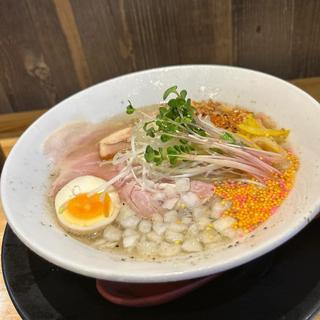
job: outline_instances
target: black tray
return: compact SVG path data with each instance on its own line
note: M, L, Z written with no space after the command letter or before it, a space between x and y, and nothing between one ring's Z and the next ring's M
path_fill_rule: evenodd
M117 319L155 320L159 319L172 320L228 319L232 320L243 319L265 320L282 319L312 319L320 306L320 219L312 223L296 237L278 249L254 261L225 273L217 279L188 295L173 302L161 306L137 309L117 306L105 301L96 291L94 279L88 278L66 271L47 262L26 248L7 226L3 240L2 257L2 265L5 282L10 296L17 310L23 319L41 320L54 319L106 319L110 320Z

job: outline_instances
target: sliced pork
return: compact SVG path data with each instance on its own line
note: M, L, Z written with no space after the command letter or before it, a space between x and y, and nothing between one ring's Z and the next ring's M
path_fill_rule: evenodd
M144 190L134 181L129 182L125 183L117 188L121 199L127 203L137 214L145 217L149 217L156 213L161 211L160 201L153 199L153 194L149 192Z
M87 175L93 175L108 180L115 176L118 172L118 168L110 165L105 165L101 160L99 154L99 146L98 144L101 139L110 133L105 126L92 124L83 122L81 122L68 125L55 132L48 138L43 147L45 154L54 161L55 165L58 170L52 184L50 194L54 195L67 183L78 176Z

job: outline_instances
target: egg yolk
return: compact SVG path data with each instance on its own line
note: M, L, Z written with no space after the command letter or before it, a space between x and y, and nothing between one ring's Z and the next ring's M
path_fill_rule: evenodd
M82 193L73 198L67 202L66 208L70 214L76 218L84 220L94 219L100 216L108 216L109 214L111 202L110 196L106 192L103 197L102 195L97 193L90 196L88 194Z

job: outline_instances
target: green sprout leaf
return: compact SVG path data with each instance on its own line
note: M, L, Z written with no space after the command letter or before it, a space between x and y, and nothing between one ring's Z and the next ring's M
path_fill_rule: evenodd
M169 88L164 92L163 96L163 100L166 100L169 95L173 93L176 93L174 94L178 95L177 90L177 86L176 85Z
M129 115L134 113L135 109L132 105L132 104L128 99L129 104L126 109L126 113L129 114Z
M144 156L146 161L149 163L153 161L154 159L154 151L153 149L149 144L146 148Z
M178 152L175 147L170 146L170 147L167 148L167 153L168 159L171 165L176 165L178 160Z
M166 134L162 134L160 137L160 138L162 142L166 142L170 140L172 137Z
M187 91L186 90L182 90L180 93L180 97L183 99L185 99L187 95Z
M207 137L207 132L198 126L196 122L195 115L196 109L192 106L190 98L187 98L187 91L185 90L178 91L177 85L166 89L163 95L163 100L165 100L169 97L167 104L160 106L156 119L145 123L143 128L147 136L154 138L160 136L161 143L167 143L172 144L163 148L153 149L149 144L145 150L144 157L147 162L157 165L159 165L164 161L168 161L172 167L181 161L189 161L188 158L183 154L197 154L197 151L192 144L189 143L187 139L180 139L179 135L184 136L192 134ZM179 144L174 145L171 141L175 141Z
M168 111L168 109L164 107L160 107L159 110L160 115L159 113L160 118L161 117L164 117L165 115Z
M235 138L230 133L226 132L224 133L219 137L223 140L232 144L235 144L236 142Z
M186 103L184 99L178 98L174 99L169 100L168 104L170 107L177 108L182 106Z
M154 128L152 127L150 128L146 131L146 135L151 137L154 138L155 136L155 132L156 132Z
M159 148L159 150L154 149L149 145L148 145L145 151L144 157L147 162L149 163L153 163L157 165L160 165L164 159L163 152L162 148Z

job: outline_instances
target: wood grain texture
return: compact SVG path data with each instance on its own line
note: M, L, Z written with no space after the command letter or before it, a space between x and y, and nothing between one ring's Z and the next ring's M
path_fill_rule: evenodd
M79 82L81 88L85 88L91 84L91 76L83 50L82 45L77 27L75 21L72 9L69 0L53 0L56 10L58 18L61 24L62 29L67 41L75 71L77 75Z
M108 1L98 0L94 1L78 0L70 0L83 45L89 68L94 82L98 82L117 75L136 70L136 66L132 49L132 44L123 10L121 10L124 1Z
M233 0L233 40L234 46L233 50L234 62L237 65L255 69L270 73L285 78L292 77L291 70L292 42L294 10L294 2L289 0Z
M11 106L11 104L8 98L4 88L1 82L0 83L0 113L3 113L12 112L13 110ZM1 73L1 69L0 67L0 71Z
M141 62L138 66L144 68L150 65L154 67L164 65L181 64L202 63L231 64L232 58L230 54L232 50L231 7L231 1L210 1L205 0L199 1L187 1L181 0L169 1L163 0L141 1L137 0L135 1L125 1L125 9L129 27L132 33L132 39L136 61Z
M302 77L306 75L311 76L319 76L320 72L320 0L295 0L294 15L294 30L292 52L292 77Z
M49 107L65 97L80 89L75 72L74 72L66 41L60 27L55 11L54 7L51 1L32 0L23 1L15 0L2 0L0 4L0 63L1 67L0 71L0 80L12 107L14 111L19 111L33 108L36 104L43 107ZM4 111L1 106L0 111Z
M32 123L46 111L44 108L40 110L36 110L16 113L10 113L1 115L0 132L0 139L15 137L19 136L25 131L28 126Z
M74 13L88 60L88 64L94 81L100 81L114 76L132 71L166 65L193 63L217 63L228 64L232 62L231 51L232 40L231 17L231 2L222 0L214 1L205 0L201 1L169 0L136 0L102 1L71 0Z
M51 1L33 0L27 0L29 10L37 36L37 40L38 40L42 50L43 58L46 62L48 66L49 72L48 90L51 91L51 95L55 94L55 99L54 103L56 103L80 89L79 84L73 65L67 42L65 38L53 4ZM39 76L40 84L43 78ZM47 86L45 82L43 86Z
M92 84L123 74L139 70L167 65L200 63L236 65L267 72L286 79L320 75L320 0L23 0L1 0L0 5L0 113L28 110L41 107L48 108L75 92Z
M301 79L296 79L289 81L293 84L297 86L305 91L318 101L320 102L320 77L313 77L315 78Z
M35 65L35 59L39 59L41 55L41 51L37 42L32 25L25 2L15 1L2 1L0 5L0 66L1 70L0 75L1 82L13 110L18 111L35 105L45 106L48 102L45 91L40 87L28 72L25 66L25 60L32 56L32 61L27 61L28 65ZM29 37L21 28L28 29L30 33ZM18 17L18 11L22 13ZM1 112L4 112L3 108L1 106Z

